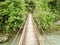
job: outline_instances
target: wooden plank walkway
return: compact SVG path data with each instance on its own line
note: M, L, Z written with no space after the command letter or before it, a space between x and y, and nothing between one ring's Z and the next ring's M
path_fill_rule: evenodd
M24 45L39 45L39 42L35 31L33 27L32 15L30 13L28 17L28 22L26 26L27 27L24 39L23 44Z

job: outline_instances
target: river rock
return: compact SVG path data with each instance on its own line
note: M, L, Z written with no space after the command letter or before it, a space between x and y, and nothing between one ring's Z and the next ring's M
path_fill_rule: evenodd
M60 26L60 21L57 21L55 24Z
M8 40L8 36L0 36L0 43L6 42Z

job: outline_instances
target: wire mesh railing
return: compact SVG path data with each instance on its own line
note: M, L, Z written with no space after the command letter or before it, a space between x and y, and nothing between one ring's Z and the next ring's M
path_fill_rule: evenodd
M19 45L23 45L23 43L26 31L26 27L28 19L28 17L25 23L24 29L23 30L22 35L18 44Z
M40 27L41 32L40 32L38 27L36 23L35 23L33 19L33 23L35 27L34 28L37 34L39 41L40 45L46 45L46 43L49 43L47 45L52 45L52 42L48 39L47 35L42 27ZM41 33L42 31L42 35Z

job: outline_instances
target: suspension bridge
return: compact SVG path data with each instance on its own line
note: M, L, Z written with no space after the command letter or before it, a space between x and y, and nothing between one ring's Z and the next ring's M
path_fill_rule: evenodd
M39 31L37 28L36 24L34 23L33 16L32 14L28 14L27 19L26 19L26 22L25 21L24 27L21 34L20 34L20 30L17 33L11 45L44 45L44 41ZM44 31L43 31L43 29L41 28L42 31L45 37L48 40ZM51 45L50 42L48 41L49 42L49 45ZM17 43L15 43L17 41ZM18 40L18 41L17 40Z

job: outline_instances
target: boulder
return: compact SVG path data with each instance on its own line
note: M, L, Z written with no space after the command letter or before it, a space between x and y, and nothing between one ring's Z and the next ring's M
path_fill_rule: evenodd
M8 36L0 36L0 43L6 42L8 40Z
M55 24L60 26L60 21L57 21Z

